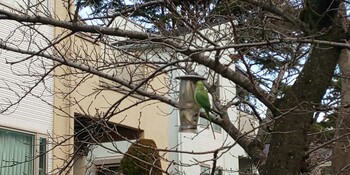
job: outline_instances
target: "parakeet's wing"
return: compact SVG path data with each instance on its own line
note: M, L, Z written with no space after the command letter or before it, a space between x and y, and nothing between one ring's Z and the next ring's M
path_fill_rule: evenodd
M208 94L205 90L200 90L196 91L195 95L195 99L198 104L203 108L204 108L204 109L209 111L210 109L210 103L209 99Z
M210 125L214 139L215 139L215 135L211 121L209 114L210 108L210 103L209 99L208 92L201 88L197 86L195 90L195 96L194 94L195 101L199 107L202 107L206 112L207 117L210 123Z

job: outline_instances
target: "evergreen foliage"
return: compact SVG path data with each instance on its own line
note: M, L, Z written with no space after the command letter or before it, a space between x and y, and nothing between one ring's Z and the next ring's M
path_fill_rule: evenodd
M141 175L145 174L158 175L162 175L162 172L158 169L160 168L161 170L161 166L159 152L155 150L157 148L155 143L153 140L149 139L140 139L133 143L129 148L121 162L120 169L121 170L123 174L130 175Z

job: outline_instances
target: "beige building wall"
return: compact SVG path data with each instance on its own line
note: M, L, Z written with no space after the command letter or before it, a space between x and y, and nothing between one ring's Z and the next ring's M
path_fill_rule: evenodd
M124 94L111 91L100 91L96 95L96 89L101 88L101 83L107 81L100 77L82 72L78 70L64 66L60 66L55 70L54 87L55 92L54 103L53 134L55 138L54 146L58 146L53 151L53 166L58 172L62 166L66 164L74 150L73 148L74 142L73 138L74 130L74 120L73 118L75 114L82 114L90 116L97 116L97 112L102 116L110 106L120 99L124 97ZM123 112L119 113L111 118L110 122L116 123L143 130L143 138L152 139L156 142L158 148L164 148L168 147L168 120L166 115L162 113L160 109L167 109L166 105L159 102L151 101L135 105L143 99L136 96L138 98L128 97L120 103L117 110L126 110ZM79 64L84 64L88 63L91 67L101 66L101 61L106 53L103 49L105 48L88 36L74 34L62 40L55 53L58 57L63 56L67 59L73 59ZM64 20L69 20L66 8L62 3L64 1L55 1L55 10L57 18ZM79 159L69 174L79 175L85 173L84 165L84 161ZM150 83L154 89L160 89L165 95L166 89L160 87L164 86L165 77L154 80ZM55 28L55 37L59 38L65 37L69 32L59 28ZM146 76L154 70L145 67L143 73ZM168 167L166 163L162 161L162 168ZM127 110L124 109L134 105L135 106ZM60 145L63 141L65 145Z

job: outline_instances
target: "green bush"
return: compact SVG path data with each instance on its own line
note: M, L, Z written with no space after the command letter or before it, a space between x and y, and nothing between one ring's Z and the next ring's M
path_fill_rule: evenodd
M140 139L133 144L132 144L121 161L120 169L124 175L147 175L151 172L152 175L162 175L162 173L159 169L154 167L155 166L161 168L161 166L159 152L154 150L155 147L156 149L156 145L154 141L149 139ZM152 148L145 148L146 146L150 147ZM145 147L139 146L140 145L144 145Z

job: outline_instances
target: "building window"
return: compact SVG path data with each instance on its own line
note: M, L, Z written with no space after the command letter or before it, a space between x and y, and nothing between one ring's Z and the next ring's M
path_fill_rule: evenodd
M247 157L245 157L239 156L239 175L244 175L253 174L254 172L254 168L253 164L249 158Z
M1 5L4 5L8 7L17 11L19 11L23 13L27 13L30 5L33 5L33 1L35 0L0 0Z
M217 175L223 175L223 171L220 167L219 170L218 168L214 174Z
M199 122L200 126L205 127L206 127L209 125L209 121L208 120L203 118L199 118ZM209 128L210 127L208 127L208 128Z
M201 165L200 168L200 175L210 175L211 173L211 167L208 165ZM221 168L217 168L214 174L215 175L223 175L223 170Z
M206 165L201 165L200 168L200 175L210 175L210 166Z
M207 119L201 118L199 120L199 125L202 127L206 127L206 129L209 129L208 124L209 126L209 121ZM217 132L221 133L221 126L218 125L214 123L212 123L213 127L213 129L216 133Z
M47 162L46 153L46 139L42 137L36 139L36 135L12 130L4 129L0 128L0 174L13 175L23 174L28 175L42 175L46 173ZM38 157L38 161L34 161Z
M11 11L18 12L22 14L26 14L38 16L49 16L52 8L51 7L50 0L0 0L0 5L1 7L5 7L11 10Z
M120 163L123 156L121 155L123 154L114 154L114 153L104 157L99 157L92 161L95 167L95 175L117 175L120 167ZM127 150L129 143L124 141L116 143L115 141L112 145L112 142L107 143L103 144L104 147L109 148L114 148L114 143L118 144L118 148L120 149L120 148L124 150L125 149ZM92 150L91 154L94 155L98 156L99 155L102 148L102 150L105 148L99 147L98 150L100 150L100 151L96 152L97 150Z
M217 125L218 124L213 123L213 129L216 133L217 132L221 133L221 126Z

